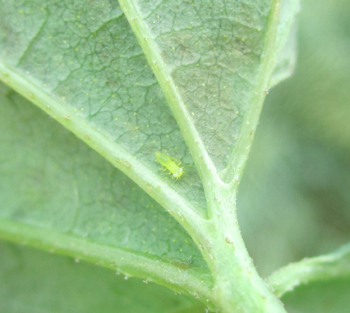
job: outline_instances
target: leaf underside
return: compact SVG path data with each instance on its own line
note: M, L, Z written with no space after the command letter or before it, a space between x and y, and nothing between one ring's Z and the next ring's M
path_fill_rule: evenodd
M154 175L159 182L170 186L175 192L201 210L205 209L206 203L202 184L187 145L166 100L167 96L155 77L144 53L117 1L52 1L23 2L18 4L3 0L0 11L0 65L11 70L0 74L4 81L14 73L52 98L40 108L68 108L69 114L54 117L70 130L69 121L72 115L82 118L87 128L92 127L101 133L111 145L116 145L127 152ZM90 241L97 245L114 247L149 260L156 265L158 260L172 268L185 271L192 268L198 269L198 277L208 276L208 269L196 245L182 227L161 206L130 179L64 128L5 85L1 85L0 106L0 202L0 221L26 225L45 231ZM143 39L154 41L161 54L164 67L170 76L210 157L220 172L226 168L240 133L257 78L270 6L270 1L238 1L213 5L208 1L188 1L181 2L137 1L138 13L151 37ZM177 182L163 172L155 159L155 152L163 152L181 161L186 173ZM288 40L279 40L281 61L276 64L275 83L289 75L294 54ZM291 31L296 10L292 9L280 35L284 39ZM127 274L140 276L137 261ZM20 87L14 80L11 84L17 91ZM53 239L50 249L55 250L56 243ZM84 137L84 127L78 137ZM139 169L132 169L137 177ZM29 99L34 95L24 94Z

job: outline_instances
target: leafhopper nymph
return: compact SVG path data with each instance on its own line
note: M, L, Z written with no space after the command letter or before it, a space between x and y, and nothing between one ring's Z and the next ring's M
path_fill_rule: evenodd
M184 171L184 170L181 166L180 168L181 163L175 159L168 156L160 152L156 152L156 157L158 162L167 170L171 173L173 178L178 179L183 175Z

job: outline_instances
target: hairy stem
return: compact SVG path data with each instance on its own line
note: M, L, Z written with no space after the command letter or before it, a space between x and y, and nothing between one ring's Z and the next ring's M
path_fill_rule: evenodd
M230 313L234 312L253 313L285 313L283 305L270 289L266 283L258 274L244 244L237 221L235 201L235 196L227 185L217 184L215 190L216 196L209 204L216 213L211 218L208 224L206 240L200 247L212 273L214 279L213 298L220 312Z

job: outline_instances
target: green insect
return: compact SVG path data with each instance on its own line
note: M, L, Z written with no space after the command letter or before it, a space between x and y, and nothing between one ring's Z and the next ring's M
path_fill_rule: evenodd
M178 179L183 175L184 171L183 167L180 167L181 163L175 159L168 156L160 152L155 152L157 160L165 169L163 170L168 170L172 175L173 178Z

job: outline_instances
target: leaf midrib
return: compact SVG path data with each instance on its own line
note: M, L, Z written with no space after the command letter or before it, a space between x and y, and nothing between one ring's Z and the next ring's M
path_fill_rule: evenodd
M204 268L186 267L175 266L177 264L154 256L141 253L114 246L104 245L88 239L79 238L71 234L64 234L48 229L41 228L17 222L10 220L0 219L0 236L2 239L30 246L44 250L73 257L77 263L80 259L114 270L118 274L123 273L127 278L135 276L145 280L145 284L149 281L165 286L178 292L189 294L195 294L202 299L211 299L211 287L212 283L210 274Z
M181 221L184 216L196 224L205 217L204 212L193 205L186 199L164 182L161 178L110 138L109 134L100 129L97 129L92 123L78 115L73 109L62 100L44 91L34 79L17 70L0 59L0 80L11 87L36 105L73 133L134 181L149 195L159 203L176 219Z
M28 99L72 132L128 176L178 220L182 222L186 217L186 222L193 227L206 220L203 213L161 180L159 177L121 147L111 140L109 136L86 120L75 113L72 108L61 100L45 92L34 79L8 65L0 59L0 79L19 93ZM151 255L147 256L115 247L105 246L99 243L77 238L69 234L63 234L47 229L35 227L11 221L0 219L0 237L6 240L27 244L45 250L55 250L55 252L83 259L113 269L112 260L126 254L133 259L129 262L132 267L125 265L121 270L127 273L127 269L130 268L130 274L146 279L148 275L157 276L153 281L179 292L190 292L210 299L210 273L199 269L183 270L166 260ZM82 251L83 247L92 252L88 255ZM143 259L149 268L139 265ZM138 271L142 271L142 275L137 275ZM77 242L71 246L70 242Z

